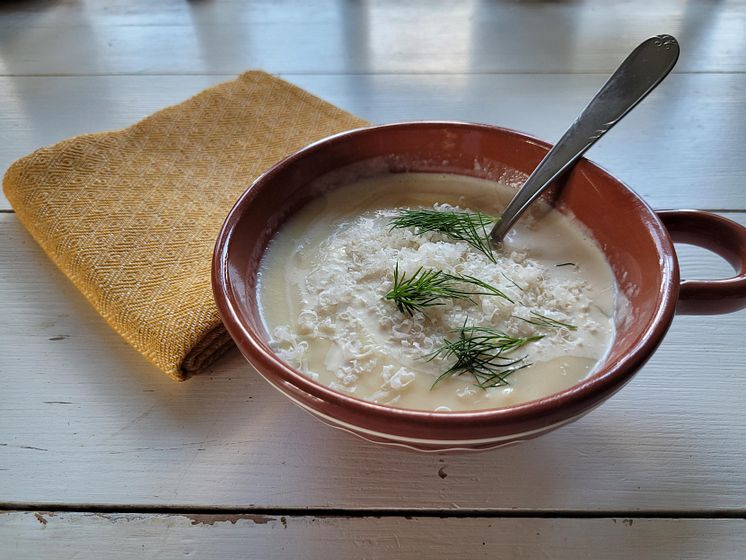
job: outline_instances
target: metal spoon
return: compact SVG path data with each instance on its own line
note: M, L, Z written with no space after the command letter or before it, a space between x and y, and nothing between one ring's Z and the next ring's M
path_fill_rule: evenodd
M595 96L581 114L538 165L509 204L490 233L491 241L499 243L524 211L557 177L567 170L599 139L655 88L673 68L679 56L679 45L675 38L669 35L658 35L643 42L628 56Z

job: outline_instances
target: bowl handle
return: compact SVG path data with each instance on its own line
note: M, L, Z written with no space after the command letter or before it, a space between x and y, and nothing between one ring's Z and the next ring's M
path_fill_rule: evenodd
M731 278L715 280L682 280L680 287L679 299L676 311L679 314L719 314L732 312L746 308L746 227L716 214L695 210L668 210L655 212L668 230L673 241L703 247L721 256L733 266L737 274Z

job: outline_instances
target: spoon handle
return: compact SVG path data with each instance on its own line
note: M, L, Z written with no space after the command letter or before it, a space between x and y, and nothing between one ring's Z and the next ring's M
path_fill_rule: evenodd
M669 35L658 35L643 42L627 57L590 102L586 108L539 164L509 204L489 235L494 243L499 243L527 207L560 175L565 171L600 138L656 87L674 67L679 55L679 45L675 38Z

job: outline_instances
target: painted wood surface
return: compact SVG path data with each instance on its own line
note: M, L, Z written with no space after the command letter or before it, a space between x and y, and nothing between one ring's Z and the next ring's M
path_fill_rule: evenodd
M746 168L743 164L743 143L746 138L746 74L689 74L672 76L593 148L587 155L631 186L656 208L696 207L718 209L746 209ZM341 107L377 123L402 120L435 119L486 122L520 130L554 142L571 123L605 80L605 76L592 75L362 76L326 76L285 75L286 79ZM76 134L126 127L159 108L178 102L215 83L232 78L227 76L171 76L0 77L0 105L3 109L0 130L0 168L5 169L13 160L35 149ZM0 198L0 208L10 208L5 197Z
M0 195L0 465L0 509L26 510L0 512L0 558L171 558L378 557L742 559L746 510L746 367L743 352L746 312L717 317L678 317L658 352L624 391L581 421L524 445L471 456L425 456L379 448L317 423L272 389L234 352L201 376L179 385L167 380L116 335L37 248ZM373 122L419 119L451 119L493 123L521 130L551 141L557 138L630 49L649 34L672 33L680 39L683 53L674 75L588 154L659 208L715 208L746 225L746 168L742 160L746 128L746 1L729 1L429 2L269 1L19 0L0 4L0 170L32 150L79 133L119 128L250 68L265 69ZM730 267L706 251L680 248L684 275L711 277L727 275Z
M0 407L0 497L11 504L117 504L292 508L425 508L434 509L618 511L744 511L746 490L746 412L746 381L742 353L746 312L716 317L679 317L653 359L620 394L579 422L524 445L468 456L425 456L376 447L312 420L264 381L234 352L205 373L179 385L167 379L115 334L41 252L12 214L0 215L0 262L13 264L0 267L0 306L8 319L1 324L3 388ZM684 271L688 277L724 275L730 267L703 251L684 253ZM746 224L746 214L735 215Z
M244 558L278 559L295 558L325 560L329 558L402 559L449 559L530 560L541 559L564 560L626 560L632 558L651 560L741 560L746 543L746 521L739 519L644 519L622 518L583 519L540 519L387 517L383 518L307 517L250 515L169 515L12 512L0 514L0 542L5 543L5 553L15 560L35 560L43 558L86 560L138 558L164 560L190 558L205 560Z
M5 3L0 10L0 45L3 55L0 73L8 75L51 74L233 74L255 65L271 72L368 74L383 73L485 73L610 72L640 40L663 32L677 36L685 46L677 72L730 72L746 70L746 4L742 1L706 2L671 0L648 2L643 0L562 2L411 1L353 2L341 0L326 2L295 0L248 2L184 2L176 0L154 3L145 1L41 0Z

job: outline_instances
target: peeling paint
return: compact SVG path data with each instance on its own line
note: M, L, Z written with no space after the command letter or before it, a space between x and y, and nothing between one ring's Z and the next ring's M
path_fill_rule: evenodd
M216 523L228 522L234 525L241 520L246 520L258 525L266 524L276 520L276 518L271 516L246 514L227 514L223 515L217 514L195 514L184 516L191 520L191 525L208 525L212 526ZM286 526L286 521L284 517L280 519L284 526Z

